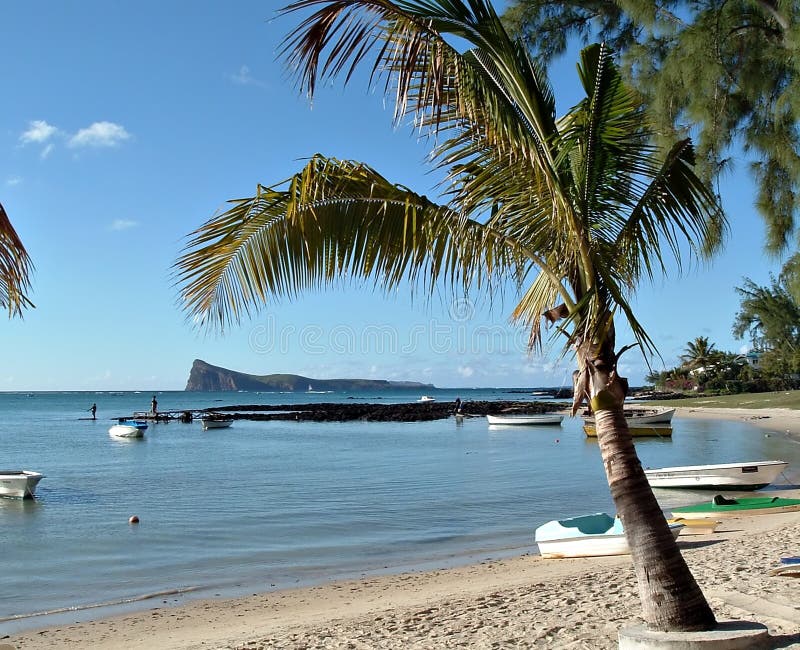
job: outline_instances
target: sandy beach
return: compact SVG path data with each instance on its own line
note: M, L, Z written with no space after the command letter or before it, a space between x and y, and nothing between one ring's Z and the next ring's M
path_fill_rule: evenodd
M195 601L172 607L168 598L143 602L143 611L83 623L67 624L13 634L0 639L0 650L48 648L169 649L225 649L258 650L270 648L312 649L435 648L616 648L618 628L639 622L639 601L629 557L558 560L543 560L536 556L524 556L450 569L369 578L255 595L246 598ZM800 579L768 574L782 555L800 555L800 512L724 520L714 535L679 537L679 546L719 620L748 620L767 624L776 648L800 648ZM785 409L765 410L681 408L678 416L746 420L763 428L765 435L780 434L800 438L800 412ZM800 498L800 488L792 486L775 494Z

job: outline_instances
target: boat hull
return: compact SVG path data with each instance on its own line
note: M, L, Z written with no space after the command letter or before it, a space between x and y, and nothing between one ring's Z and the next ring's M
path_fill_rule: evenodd
M120 424L112 426L109 430L109 436L116 438L124 438L128 439L135 438L142 438L144 434L144 430L134 425Z
M646 424L633 426L629 425L629 429L631 436L638 437L671 437L672 433L672 427L670 424L658 423L653 424ZM584 424L583 429L587 437L597 437L597 432L594 424Z
M537 528L534 536L542 559L550 559L628 555L630 551L621 520L604 513L551 521ZM683 524L669 524L674 537L677 538L683 528Z
M646 469L645 472L651 487L666 488L733 490L754 490L762 488L770 484L788 467L788 463L783 461L760 461L756 462L659 468L655 469Z
M202 426L203 430L226 428L231 426L233 420L218 420L202 419Z
M17 498L27 499L34 498L36 488L39 482L44 477L41 473L24 470L6 470L0 472L0 497Z
M680 536L704 535L713 534L721 522L713 519L686 519L682 518L670 518L666 520L670 524L681 524L683 527L680 532Z
M677 409L672 408L654 412L637 415L626 415L625 418L629 426L638 426L656 424L670 424ZM594 425L595 421L594 417L585 417L584 423Z
M510 415L487 415L487 420L490 425L523 425L527 426L536 425L560 425L563 419L564 415L554 414L518 415Z
M716 503L717 499L698 504L676 508L672 510L673 517L686 519L719 518L730 518L764 514L773 514L787 512L800 511L800 499L792 499L776 497L754 497L729 500L733 503Z

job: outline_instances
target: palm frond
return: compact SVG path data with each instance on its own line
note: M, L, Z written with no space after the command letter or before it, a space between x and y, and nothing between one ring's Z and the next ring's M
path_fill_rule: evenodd
M30 288L30 276L33 270L33 265L23 244L3 207L0 203L0 306L7 308L9 317L21 316L23 309L35 307L25 294Z
M345 277L367 280L387 291L406 281L430 295L439 281L461 291L484 288L495 279L514 272L520 257L504 239L485 229L483 225L400 186L392 184L366 165L317 156L311 159L302 171L275 187L259 187L256 196L233 201L233 207L208 221L194 233L175 266L184 304L189 316L207 320L222 327L238 320L276 296L292 298L302 291L330 285Z

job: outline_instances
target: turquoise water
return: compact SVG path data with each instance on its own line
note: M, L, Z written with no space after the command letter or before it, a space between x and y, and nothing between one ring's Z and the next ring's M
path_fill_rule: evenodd
M488 427L484 418L416 423L317 423L236 421L231 428L203 432L199 422L151 424L143 440L115 440L107 434L113 418L149 408L151 393L0 393L0 466L44 472L35 501L0 499L0 544L3 556L0 632L84 619L132 607L148 607L200 596L233 596L366 574L445 566L535 551L532 529L553 518L613 509L596 443L583 436L580 419L569 419L560 427ZM768 435L745 422L675 419L673 439L641 439L636 444L645 467L779 458L792 462L786 481L800 483L800 445L777 430ZM159 410L192 409L227 404L266 404L378 399L379 395L214 393L158 392ZM458 390L433 392L438 399L524 399L520 393ZM672 491L659 495L665 507L708 497ZM381 396L380 402L416 400L416 393ZM98 404L98 421L81 420L93 401ZM140 525L127 524L133 514L140 518Z

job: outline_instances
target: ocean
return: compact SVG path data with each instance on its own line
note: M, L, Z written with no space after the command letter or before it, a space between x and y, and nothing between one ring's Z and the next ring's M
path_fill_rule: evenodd
M153 393L54 392L50 393L0 393L0 466L9 469L26 469L44 472L35 500L0 499L0 543L3 558L0 597L0 635L45 625L73 622L124 611L181 603L190 598L235 596L375 574L445 567L536 552L532 530L550 519L613 509L596 442L582 434L580 418L566 419L561 427L489 427L483 417L418 423L332 423L235 421L231 428L203 431L200 423L151 423L142 440L114 440L107 433L115 418L148 410ZM785 482L800 483L800 444L781 431L765 432L748 423L675 418L673 439L639 439L636 444L642 463L649 467L775 459L791 462ZM362 400L384 403L416 400L420 396L408 392L347 394L192 393L157 391L159 410L187 410L237 404L276 404ZM438 401L469 400L539 400L526 389L431 390ZM658 496L664 508L709 498L703 494L663 490ZM97 421L86 420L91 403L97 403ZM132 515L140 517L138 526L127 523Z

